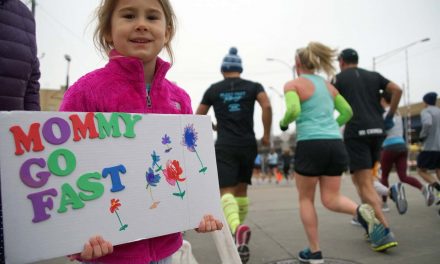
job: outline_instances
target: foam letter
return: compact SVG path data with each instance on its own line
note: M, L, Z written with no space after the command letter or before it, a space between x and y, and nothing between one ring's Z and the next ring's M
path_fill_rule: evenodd
M69 138L71 133L69 125L67 121L59 117L54 117L49 119L48 119L43 126L42 131L42 133L47 142L48 142L54 145L59 145L65 143ZM59 137L57 138L54 133L53 128L54 123L55 124L59 127L60 133Z
M31 222L37 223L48 219L51 217L48 213L47 215L45 208L47 208L51 210L53 209L53 201L51 197L47 197L46 201L43 200L44 196L49 195L55 197L57 196L57 192L54 188L47 190L41 192L30 194L26 197L31 200L34 212L34 217Z
M33 143L33 146L32 151L36 152L44 150L44 146L42 145L41 138L39 131L40 124L38 123L33 123L32 125L31 123L29 130L28 135L25 134L20 126L14 126L9 129L12 133L14 137L16 150L14 155L22 155L24 152L22 148L21 147L22 144L28 153L29 152L31 148L31 143Z
M80 141L82 136L83 140L84 139L86 138L87 130L89 133L89 139L97 138L99 135L96 129L94 121L94 114L92 113L87 113L85 116L84 124L80 119L78 114L74 114L70 116L69 117L72 123L72 128L74 135L73 140L76 141ZM79 134L79 132L81 134L81 138Z
M126 132L122 135L127 138L133 138L136 136L134 132L134 126L136 122L142 119L142 116L140 115L133 115L125 113L119 113L120 116L123 120L125 124L126 128Z
M116 192L121 191L126 188L125 187L121 182L119 172L126 173L126 169L123 165L119 165L117 166L106 168L103 169L102 174L103 178L106 178L109 174L111 175L111 179L112 185L111 192Z
M51 175L50 172L46 171L36 173L36 177L40 179L41 180L38 180L34 179L31 175L30 169L31 165L37 165L41 168L45 168L46 164L45 160L42 158L33 158L29 159L23 163L20 169L20 177L23 183L29 187L34 188L39 188L43 186L47 183L48 179Z
M76 159L74 155L70 150L64 149L57 149L50 154L48 158L48 165L49 171L58 176L64 176L68 175L73 172L73 171L76 167ZM58 156L63 156L65 160L65 163L66 167L64 170L60 168L58 161Z
M104 139L106 136L110 138L110 133L112 137L120 137L121 133L119 128L118 113L112 113L110 117L110 121L107 121L103 113L97 113L96 112L95 117L98 121L99 137L100 139ZM112 130L114 132L111 134Z
M77 187L83 191L90 192L92 193L88 195L86 193L82 192L78 193L81 200L86 201L94 200L101 197L103 195L104 191L104 186L102 183L98 182L89 181L89 179L93 178L99 180L103 177L100 176L102 175L97 172L91 172L93 173L88 173L81 175L77 181Z
M67 211L66 205L70 204L72 205L72 209L79 209L84 207L86 205L81 200L77 194L73 189L68 183L66 183L61 186L61 191L62 191L61 195L61 199L59 209L56 211L59 213L63 213Z

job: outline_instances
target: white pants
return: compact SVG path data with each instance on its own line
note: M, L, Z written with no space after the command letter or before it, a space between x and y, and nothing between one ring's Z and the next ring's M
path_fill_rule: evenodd
M388 196L389 192L389 191L388 187L387 187L380 182L379 180L375 179L373 183L374 183L374 187L377 193L381 196Z

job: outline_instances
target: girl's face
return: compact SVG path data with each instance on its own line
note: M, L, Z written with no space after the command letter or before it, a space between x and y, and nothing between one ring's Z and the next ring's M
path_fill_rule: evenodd
M155 60L157 56L169 39L169 30L162 7L158 0L119 0L112 15L111 22L111 32L107 39L119 53L125 56L140 58L144 62L149 62Z

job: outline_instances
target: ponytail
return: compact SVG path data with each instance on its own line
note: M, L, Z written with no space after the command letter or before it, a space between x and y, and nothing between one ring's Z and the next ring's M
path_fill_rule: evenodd
M305 69L313 71L323 71L330 77L334 76L336 70L332 63L334 59L335 59L337 55L336 50L322 44L318 42L310 42L307 47L303 48L297 50L297 55L301 63Z

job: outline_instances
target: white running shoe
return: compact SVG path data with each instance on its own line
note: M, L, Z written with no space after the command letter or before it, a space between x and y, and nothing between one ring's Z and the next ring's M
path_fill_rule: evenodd
M426 204L428 207L432 205L433 204L435 200L435 196L434 195L432 186L427 184L428 185L423 186L422 191L422 193L424 197Z

